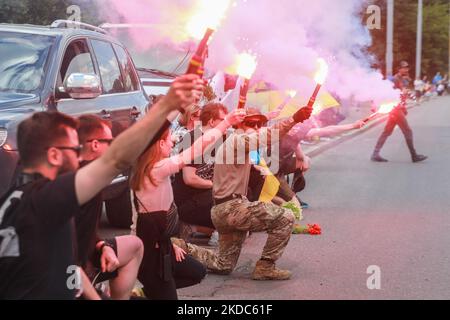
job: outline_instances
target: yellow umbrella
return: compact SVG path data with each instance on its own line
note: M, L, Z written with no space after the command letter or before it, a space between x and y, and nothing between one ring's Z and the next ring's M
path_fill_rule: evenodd
M249 93L257 93L265 91L270 91L272 90L271 85L264 81L260 81L256 83L249 89Z
M255 92L247 94L247 105L253 107L259 107L262 112L266 113L272 111L282 104L286 101L287 95L281 91L266 91L262 92L255 93Z
M314 108L314 114L316 115L328 108L339 107L340 105L336 100L330 93L326 91L322 91L319 95L316 101ZM300 107L304 106L308 103L309 99L308 97L301 97L297 95L297 96L290 101L283 109L277 119L281 119L289 117L293 115Z

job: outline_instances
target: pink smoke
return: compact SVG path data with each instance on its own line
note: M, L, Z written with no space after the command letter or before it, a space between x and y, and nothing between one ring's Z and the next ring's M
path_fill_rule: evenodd
M371 44L370 34L362 23L360 14L364 8L366 1L356 0L337 1L333 0L276 0L236 0L211 43L207 68L214 70L223 70L233 64L236 54L248 49L257 55L259 63L254 79L263 79L276 85L282 89L292 89L307 97L315 86L313 76L317 66L316 62L319 57L325 58L330 64L330 72L325 88L345 99L352 98L357 101L373 101L380 103L398 98L398 93L392 89L392 83L384 80L380 72L370 68L370 62L373 58L366 55L364 49ZM114 15L124 22L131 23L149 23L170 25L175 29L186 22L187 14L193 7L197 0L109 0L108 4L115 11ZM132 34L135 41L142 45L174 40L162 35L156 31L152 33Z

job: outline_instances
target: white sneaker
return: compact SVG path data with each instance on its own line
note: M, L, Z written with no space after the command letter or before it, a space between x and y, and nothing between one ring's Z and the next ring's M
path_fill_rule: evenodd
M219 244L219 233L216 231L215 230L212 234L208 243L209 246L213 247L217 247Z

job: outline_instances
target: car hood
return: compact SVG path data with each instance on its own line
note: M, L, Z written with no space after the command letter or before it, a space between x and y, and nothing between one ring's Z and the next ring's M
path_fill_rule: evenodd
M39 101L39 96L35 94L31 94L11 92L0 92L0 111L7 110L16 107L25 106L23 105L38 103Z
M34 110L31 106L36 104L40 101L40 97L34 94L10 93L0 92L0 127L7 127L7 124L12 121L19 121L34 111Z

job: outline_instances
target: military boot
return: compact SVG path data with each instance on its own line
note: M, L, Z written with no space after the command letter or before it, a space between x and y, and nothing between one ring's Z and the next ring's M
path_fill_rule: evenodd
M271 261L261 260L257 262L254 272L252 276L253 280L289 280L291 277L291 271L283 270L276 268L275 263Z
M389 162L387 161L389 160L385 159L378 154L380 153L374 153L371 158L371 161L376 162Z
M415 163L421 162L427 160L428 158L427 156L421 155L416 155L418 154L412 156L412 161Z

